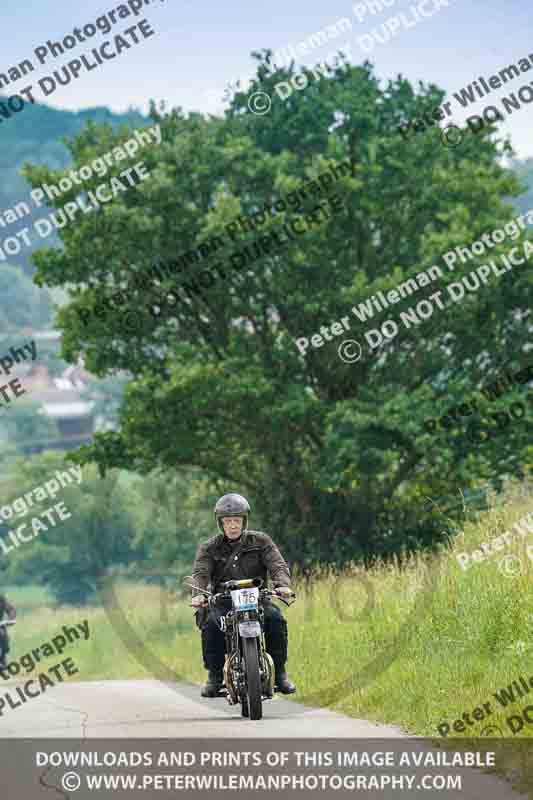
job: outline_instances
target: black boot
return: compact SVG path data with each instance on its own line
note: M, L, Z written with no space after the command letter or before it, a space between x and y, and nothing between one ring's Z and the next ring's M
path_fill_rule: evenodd
M284 694L290 694L296 692L296 687L290 680L285 670L276 671L275 685L280 692Z
M223 687L223 670L209 670L208 675L208 679L201 692L201 696L210 698L217 697L220 691Z

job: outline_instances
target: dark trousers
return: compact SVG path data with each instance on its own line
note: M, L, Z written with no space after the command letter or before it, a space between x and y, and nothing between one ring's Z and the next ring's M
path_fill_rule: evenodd
M207 621L202 627L201 632L204 667L209 670L219 671L223 669L226 651L224 634L221 630L219 622L221 616L231 608L231 604L227 606L219 606L209 611ZM279 608L272 604L266 604L264 608L264 631L267 652L271 655L277 672L283 670L287 661L288 645L288 636L287 623Z

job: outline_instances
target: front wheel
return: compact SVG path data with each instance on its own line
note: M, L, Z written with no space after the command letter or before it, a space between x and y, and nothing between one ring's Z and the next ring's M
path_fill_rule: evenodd
M249 716L248 698L246 694L244 694L241 699L241 713L242 717L248 718Z
M246 697L242 699L242 716L249 716L251 720L258 720L262 718L262 691L259 664L258 649L258 639L254 637L242 638L243 653L246 671Z

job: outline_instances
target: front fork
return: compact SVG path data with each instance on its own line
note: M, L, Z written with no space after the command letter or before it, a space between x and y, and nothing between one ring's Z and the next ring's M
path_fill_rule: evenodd
M243 669L244 662L241 645L241 639L238 629L238 622L235 618L233 611L229 611L221 620L221 627L225 634L226 646L226 657L224 667L224 677L227 690L227 699L230 704L240 703L240 697L246 693L245 675ZM259 614L259 620L261 627L261 633L259 637L259 664L263 694L264 698L271 699L274 695L274 664L272 658L266 649L264 630L264 614L261 608Z

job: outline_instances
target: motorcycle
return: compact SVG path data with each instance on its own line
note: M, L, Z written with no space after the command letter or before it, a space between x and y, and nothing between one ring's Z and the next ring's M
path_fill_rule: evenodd
M262 700L273 698L275 669L272 658L266 649L264 634L264 612L263 608L265 600L275 598L290 606L297 596L292 592L291 603L275 591L261 588L263 581L259 578L226 581L222 586L224 591L214 594L191 584L186 584L200 593L207 595L209 608L213 608L221 601L231 600L232 608L220 617L220 626L225 635L226 655L223 673L226 697L230 705L240 703L242 716L254 720L262 719Z

